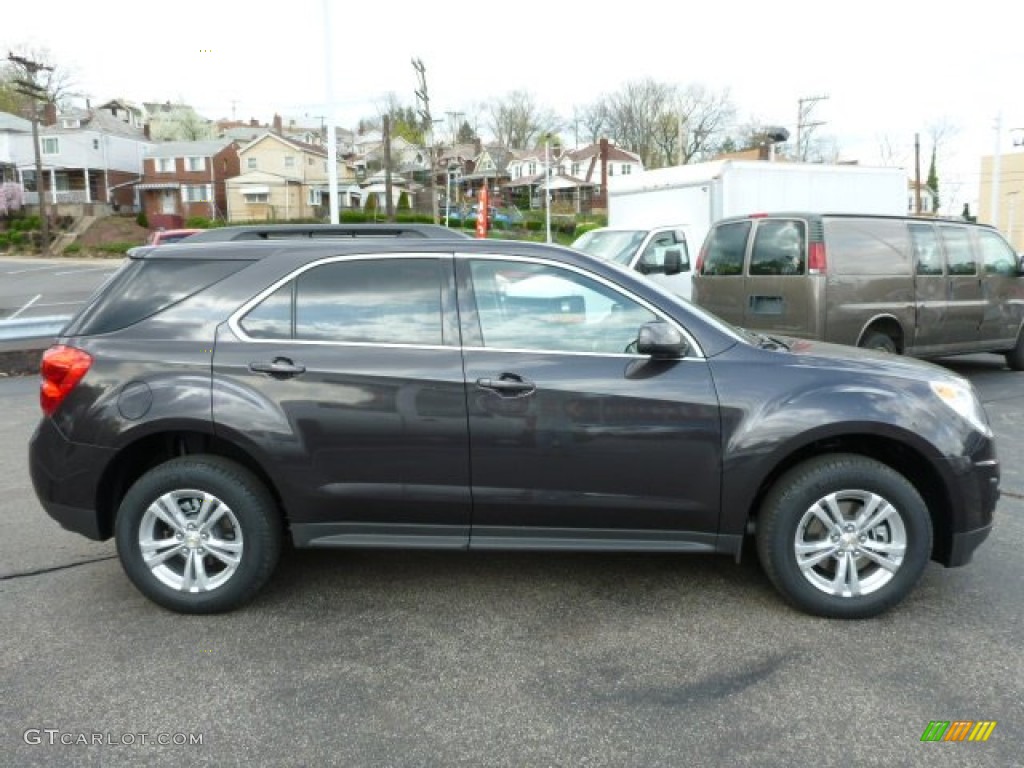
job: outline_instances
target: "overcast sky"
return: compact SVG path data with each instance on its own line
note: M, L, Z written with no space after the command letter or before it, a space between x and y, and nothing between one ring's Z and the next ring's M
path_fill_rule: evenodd
M812 117L825 123L818 133L836 137L843 158L879 165L882 143L891 145L912 176L914 133L922 137L922 177L927 173L930 126L943 122L956 129L939 154L940 189L947 204L976 206L981 156L995 152L997 115L1003 115L1003 152L1013 151L1010 128L1024 127L1024 13L1018 0L974 0L966 3L862 0L851 3L793 1L775 4L734 0L730 2L539 3L534 1L459 3L364 2L329 0L334 105L340 124L353 127L360 116L372 116L389 91L412 107L417 80L410 59L423 60L434 117L454 110L487 124L478 104L514 90L527 90L536 101L568 119L574 110L637 79L729 89L741 123L754 120L795 130L799 98L823 96ZM52 61L73 72L76 89L96 101L120 97L136 102L185 101L207 117L270 120L275 112L316 126L328 111L325 71L325 0L296 0L263 4L233 0L181 0L161 6L123 0L51 0L43 7L21 0L5 0L0 35L1 50L46 49Z

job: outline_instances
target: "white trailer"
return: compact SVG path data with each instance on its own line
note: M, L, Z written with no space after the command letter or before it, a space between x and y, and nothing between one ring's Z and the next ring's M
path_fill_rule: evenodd
M832 165L780 162L723 160L712 162L670 167L610 178L608 186L608 227L654 227L684 223L696 241L690 249L699 248L712 223L728 216L791 211L903 215L907 213L908 177L904 169L847 165Z

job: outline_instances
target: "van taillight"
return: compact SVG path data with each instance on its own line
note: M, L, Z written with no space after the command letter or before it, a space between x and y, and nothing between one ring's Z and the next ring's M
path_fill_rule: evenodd
M826 269L826 254L825 245L822 241L809 244L809 253L808 264L809 272L816 273L825 273Z
M703 267L708 249L706 244L703 243L699 251L694 274L698 275L702 274Z
M52 415L67 396L77 385L89 370L93 357L84 351L68 346L58 345L49 348L43 355L40 367L41 376L40 405L46 415Z

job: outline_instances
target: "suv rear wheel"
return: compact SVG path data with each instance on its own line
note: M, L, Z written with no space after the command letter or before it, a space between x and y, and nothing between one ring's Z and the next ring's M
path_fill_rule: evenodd
M837 618L864 618L880 614L902 600L917 582L929 560L932 543L932 525L927 508L914 486L891 467L859 455L836 454L807 461L786 473L773 487L762 505L755 535L759 558L772 583L793 605L815 615Z
M860 344L862 348L879 350L893 354L898 354L898 349L896 343L888 334L878 331L870 331L865 335Z
M151 469L136 481L122 500L115 523L116 546L125 573L145 596L164 607L183 613L212 613L230 610L251 600L268 579L278 561L281 545L280 519L274 501L262 483L248 470L221 457L196 455L174 459Z

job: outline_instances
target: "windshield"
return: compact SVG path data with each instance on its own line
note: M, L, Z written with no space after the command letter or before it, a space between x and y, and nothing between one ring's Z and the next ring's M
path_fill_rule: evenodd
M573 247L605 260L627 265L647 234L646 230L593 230L582 235L573 243Z

